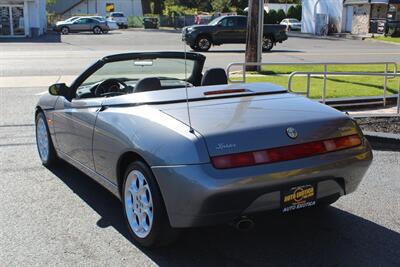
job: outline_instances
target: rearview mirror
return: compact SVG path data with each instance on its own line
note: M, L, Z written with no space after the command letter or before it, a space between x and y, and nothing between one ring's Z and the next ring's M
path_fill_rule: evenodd
M135 66L139 66L143 67L148 66L153 66L153 62L151 61L135 61L134 64Z
M67 97L68 95L68 86L64 83L56 83L58 84L54 84L49 87L49 91L50 95L57 96L62 96Z

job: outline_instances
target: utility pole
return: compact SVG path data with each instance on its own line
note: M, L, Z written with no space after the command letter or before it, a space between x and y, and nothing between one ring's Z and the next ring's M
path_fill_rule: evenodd
M248 17L247 29L246 50L246 63L257 62L262 63L262 43L263 39L264 9L264 0L249 0ZM251 71L259 70L259 68L255 66L250 66L245 69Z

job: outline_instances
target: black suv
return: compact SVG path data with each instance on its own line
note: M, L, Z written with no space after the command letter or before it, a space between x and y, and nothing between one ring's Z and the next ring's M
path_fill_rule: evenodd
M247 27L247 16L223 16L212 20L208 25L195 25L183 28L182 35L183 40L194 50L202 52L207 51L211 48L212 45L220 45L230 43L246 43ZM263 51L270 51L277 42L281 43L287 39L286 29L286 25L279 25L268 24L264 25L263 40Z

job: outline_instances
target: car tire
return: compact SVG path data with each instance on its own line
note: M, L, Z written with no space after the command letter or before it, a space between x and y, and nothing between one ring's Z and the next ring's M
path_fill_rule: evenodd
M262 48L263 52L266 52L271 51L274 45L274 43L271 37L267 36L265 36L263 37L263 41Z
M121 195L124 216L130 235L135 242L144 247L158 247L167 245L173 242L177 239L179 233L177 229L173 229L170 225L166 209L158 186L155 178L149 167L143 161L135 161L128 166L125 172Z
M61 34L66 35L68 35L70 31L71 30L67 27L65 26L60 29Z
M194 45L190 45L190 47L193 51L197 51L197 47Z
M212 43L211 38L207 36L199 36L196 41L195 47L194 51L204 52L208 51L211 47Z
M93 28L93 33L96 34L101 34L102 33L102 29L100 27L96 26Z
M44 166L49 167L55 164L58 160L57 154L54 147L48 127L47 121L45 116L43 112L38 112L35 119L35 124L36 142L39 155L41 161Z

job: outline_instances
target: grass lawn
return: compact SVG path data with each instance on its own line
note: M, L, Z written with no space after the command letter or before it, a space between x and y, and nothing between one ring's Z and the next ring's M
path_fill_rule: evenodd
M378 37L373 38L371 39L375 40L373 39L378 40L389 42L396 43L400 44L400 37L388 37L380 36Z
M383 95L383 91L384 77L368 76L328 76L327 81L327 98L351 97L370 96L378 96ZM288 74L297 71L312 71L316 72L323 71L323 66L298 66L294 65L292 66L264 66L261 73L251 72L247 73L247 82L269 82L280 85L287 88L288 84ZM376 73L384 73L384 65L334 65L328 67L328 71L337 72L341 72L358 71ZM312 77L310 84L310 97L317 99L322 97L323 77ZM296 76L292 81L292 90L296 92L306 92L306 77L302 76ZM398 90L399 78L393 79L387 79L387 94L397 94ZM232 76L231 80L241 79L240 73L236 77ZM389 66L388 71L393 71L393 66Z
M294 65L290 66L263 66L261 74L289 74L295 71L307 71L320 72L324 71L323 65L315 65L311 66L303 65ZM328 72L352 72L356 71L360 72L364 72L383 73L385 68L385 66L381 64L369 65L364 65L330 65L326 68ZM388 71L393 72L394 67L392 63L392 65L388 65Z

